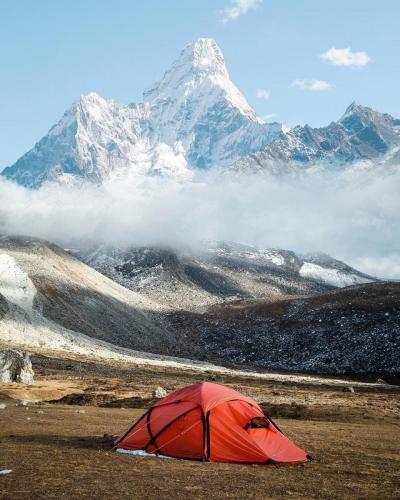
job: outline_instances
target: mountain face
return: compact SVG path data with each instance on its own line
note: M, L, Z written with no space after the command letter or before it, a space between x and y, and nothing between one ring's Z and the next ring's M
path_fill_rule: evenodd
M178 254L165 250L145 248L111 252L101 248L85 257L89 263L116 278L126 286L118 284L55 245L40 240L20 237L0 237L0 344L56 355L78 355L90 358L132 362L195 366L197 362L163 357L168 355L189 357L193 359L245 364L252 367L337 374L344 373L371 373L394 376L399 374L399 284L371 283L345 288L337 288L352 279L354 284L373 280L321 253L300 257L292 252L281 250L260 250L242 245L211 243L196 254ZM311 276L307 269L306 264L318 266L319 272ZM344 278L341 284L331 282L332 274Z
M145 93L143 106L147 117L147 135L154 144L163 143L170 145L180 143L185 151L189 164L199 168L208 168L212 166L224 166L233 162L234 158L242 157L249 152L260 150L283 130L279 124L266 124L256 115L240 92L231 81L221 52L214 40L200 38L197 42L186 47L172 67L154 87Z
M286 295L297 296L318 293L336 288L375 281L374 279L324 254L314 254L299 256L292 251L272 249L259 249L250 246L223 242L210 242L195 250L177 251L165 248L135 247L125 249L103 246L80 253L79 257L87 264L121 285L146 297L153 302L157 303L165 310L177 310L200 311L214 305L242 301L253 301L260 298Z
M26 238L0 237L0 343L7 345L26 345L31 348L41 347L52 350L70 350L77 353L108 352L111 356L118 357L115 346L131 349L161 353L168 353L169 348L175 352L179 352L173 335L157 325L156 317L159 306L142 296L119 285L97 272L58 247L41 240Z
M338 122L332 122L329 126L321 128L313 128L308 125L295 127L287 133L274 140L261 151L238 161L234 168L240 170L264 170L276 172L277 165L308 167L317 163L322 164L346 165L358 160L368 160L375 159L396 150L400 145L400 121L387 114L376 112L369 108L352 103Z
M57 125L52 127L47 135L38 142L33 149L20 158L14 165L5 169L3 173L6 177L28 187L36 188L46 181L62 176L66 179L76 176L99 182L106 177L111 170L117 169L131 159L133 160L140 152L140 133L139 118L135 109L118 105L113 102L103 99L94 93L80 97L64 115Z
M258 118L236 86L231 82L222 54L214 40L200 39L184 48L178 59L165 74L162 79L146 92L142 103L125 106L106 100L94 93L81 96L64 115L60 121L34 147L14 164L3 171L4 176L27 187L36 188L48 180L56 179L67 182L81 178L99 183L115 175L169 175L186 178L191 176L191 170L225 166L250 153L260 150L281 133L282 127L278 124L266 124Z
M170 328L178 331L182 335L197 338L204 352L217 355L228 362L241 363L269 370L282 370L334 374L373 374L397 378L400 373L400 322L400 284L370 283L348 288L343 288L305 297L284 297L279 300L260 300L253 304L225 305L214 308L207 314L180 312L169 314Z

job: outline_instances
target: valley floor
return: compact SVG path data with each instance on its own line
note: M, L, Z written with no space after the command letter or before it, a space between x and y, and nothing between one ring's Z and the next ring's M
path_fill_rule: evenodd
M7 405L0 412L0 469L13 469L9 475L0 475L0 499L35 498L336 498L397 498L400 485L400 390L391 386L355 386L355 393L344 392L341 383L325 385L264 380L224 374L211 374L151 367L124 368L115 366L35 357L33 361L37 377L33 387L0 385L0 400ZM152 402L151 391L160 384L168 391L206 379L226 384L256 399L287 435L316 459L312 462L300 465L274 466L223 464L129 456L122 456L110 450L110 444L103 439L104 434L122 434ZM20 404L23 399L43 400L39 403Z

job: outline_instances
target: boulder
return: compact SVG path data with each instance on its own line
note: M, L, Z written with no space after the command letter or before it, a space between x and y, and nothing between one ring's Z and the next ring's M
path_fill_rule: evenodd
M383 384L387 385L388 383L387 381L381 378L378 378L376 381L377 384Z
M6 350L0 351L0 383L20 383L30 385L32 385L34 381L34 374L29 354L18 350Z
M167 393L167 391L163 388L160 386L157 387L157 388L153 390L152 395L153 399L154 398L160 399L166 397Z

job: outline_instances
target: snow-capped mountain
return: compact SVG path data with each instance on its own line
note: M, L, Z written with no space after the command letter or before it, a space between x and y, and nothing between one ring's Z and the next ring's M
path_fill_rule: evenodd
M179 58L165 74L161 80L145 93L143 102L126 106L105 99L94 93L82 96L76 101L57 124L51 128L48 134L14 164L3 171L3 175L25 186L36 188L47 180L69 181L75 178L101 182L113 175L134 174L171 175L181 177L190 177L192 169L225 166L248 154L260 150L281 133L281 124L265 124L250 107L245 98L231 81L221 51L214 40L202 38L184 48Z
M400 145L400 120L394 118L388 114L379 113L370 108L359 105L353 102L347 109L340 120L322 128L313 128L308 125L296 127L273 141L261 151L238 161L234 168L240 170L266 170L276 174L277 167L281 170L313 165L317 163L321 165L345 165L360 160L373 160L398 149Z
M136 104L122 105L93 93L81 96L40 141L13 165L3 170L2 175L27 187L36 188L49 180L70 183L85 180L101 183L112 177L152 175L171 176L181 179L190 179L196 170L213 168L231 171L265 171L280 175L289 172L298 172L311 165L347 165L359 160L381 160L386 155L392 161L397 158L400 145L400 120L352 102L340 120L322 128L313 128L308 125L296 127L290 130L277 123L267 124L260 119L231 80L221 51L214 40L202 37L184 48L179 57L159 81L143 95L143 101Z
M221 51L213 39L200 39L184 49L180 57L165 74L161 81L144 94L144 113L147 118L147 135L153 143L165 143L171 146L177 143L181 143L186 154L189 164L201 168L231 164L234 159L262 148L280 133L283 128L278 124L266 124L256 115L243 96L231 80Z

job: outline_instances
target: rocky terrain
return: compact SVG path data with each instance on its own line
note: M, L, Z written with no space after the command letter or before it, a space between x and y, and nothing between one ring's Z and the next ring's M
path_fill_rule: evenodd
M179 353L178 343L167 330L159 328L152 318L153 312L157 311L157 306L148 299L119 285L87 266L58 247L36 239L2 237L0 242L0 339L4 343L16 346L21 345L32 349L37 348L79 351L101 355L124 355L121 351L112 353L113 345L153 352L166 353L170 348Z
M394 378L399 375L399 284L373 283L373 279L323 254L298 255L284 250L259 250L248 246L216 243L205 245L203 252L191 255L154 248L131 249L124 252L102 248L79 256L116 281L110 279L55 245L37 239L2 237L0 241L0 343L7 347L25 348L37 352L83 355L93 359L110 359L161 366L179 366L183 369L193 366L206 371L211 366L223 373L226 368L215 366L221 363L267 370L273 369L331 374L349 373L368 376L377 374Z
M191 249L174 250L170 248L134 247L123 249L105 245L75 254L84 262L120 284L147 297L167 310L204 310L213 305L241 301L252 301L258 298L288 295L300 295L316 293L343 286L365 283L377 280L323 254L312 254L300 256L291 251L274 249L260 249L250 246L224 242L208 242Z
M398 381L400 374L400 283L387 284L370 284L355 286L306 297L262 299L255 304L240 304L216 307L206 314L184 313L171 314L169 318L176 329L197 340L205 351L218 353L223 359L271 370L311 371L316 373L337 374L383 375Z

